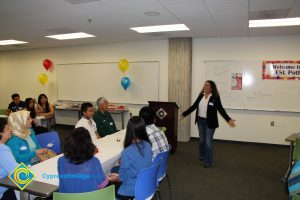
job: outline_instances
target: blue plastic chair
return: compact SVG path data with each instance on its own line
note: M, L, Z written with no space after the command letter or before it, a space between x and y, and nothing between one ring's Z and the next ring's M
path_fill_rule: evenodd
M169 150L164 152L158 153L153 161L153 165L154 164L160 161L161 159L161 163L157 178L157 190L159 198L160 199L161 199L159 189L159 185L162 180L166 177L168 182L169 190L169 195L170 199L172 199L171 194L171 190L169 178L167 172L167 163L169 155L170 149L172 148L169 148Z
M48 132L37 135L36 136L38 143L42 148L47 148L51 150L52 150L58 154L62 153L61 152L61 145L59 136L57 132L53 131L52 132Z
M157 177L159 169L161 162L159 162L155 164L148 168L143 169L138 173L136 182L135 187L135 200L150 200L155 194L157 189L156 184L157 186Z

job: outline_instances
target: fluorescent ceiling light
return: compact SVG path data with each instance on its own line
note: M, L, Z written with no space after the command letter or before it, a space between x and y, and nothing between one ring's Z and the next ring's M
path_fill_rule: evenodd
M166 25L150 26L139 27L135 27L129 28L137 32L142 33L160 32L162 32L176 31L191 30L188 27L183 24L173 24L171 25Z
M29 43L27 42L15 40L9 39L11 40L0 40L0 45L9 45L20 44Z
M288 18L274 19L256 20L249 20L249 27L266 27L283 26L295 26L300 25L300 17L296 17L298 18Z
M44 36L46 37L55 39L60 40L76 39L83 38L96 37L96 36L82 32L77 32L79 33L74 33L62 34L54 35Z

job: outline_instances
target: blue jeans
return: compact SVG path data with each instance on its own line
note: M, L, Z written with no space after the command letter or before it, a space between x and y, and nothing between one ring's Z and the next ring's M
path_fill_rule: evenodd
M207 165L212 165L213 153L213 137L215 130L215 128L208 128L206 119L198 117L197 118L197 122L199 133L200 142L199 143L199 151L200 159L204 159L204 163Z

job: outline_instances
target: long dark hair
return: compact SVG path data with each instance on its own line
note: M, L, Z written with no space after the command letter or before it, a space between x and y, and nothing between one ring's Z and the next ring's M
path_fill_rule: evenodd
M149 143L150 143L149 139L147 135L145 123L143 119L141 117L137 116L133 116L128 122L127 127L126 134L124 142L124 149L132 144L134 144L138 147L139 153L143 156L144 156L143 147L142 143L141 143L137 140L143 140Z
M3 132L5 127L7 124L8 123L6 118L0 118L0 132ZM0 141L2 138L2 134L0 134Z
M48 99L48 97L44 94L40 94L38 98L38 104L42 106L41 102L41 98L44 97L47 99L46 106L45 107L45 111L46 113L50 112L49 104Z
M36 115L34 107L32 108L30 108L30 102L34 100L31 98L26 98L25 101L25 106L28 112L29 110L30 112L30 117L33 119L37 118L36 117Z
M88 130L82 127L81 127L74 129L74 130L70 136L66 138L63 152L65 157L68 158L71 163L78 164L84 163L85 161L89 160L93 157L95 153L96 147L92 142L92 140Z
M221 96L220 95L216 85L214 81L210 80L207 80L204 82L208 82L210 84L212 92L212 96L217 97ZM204 89L202 89L201 92L202 95L204 93Z

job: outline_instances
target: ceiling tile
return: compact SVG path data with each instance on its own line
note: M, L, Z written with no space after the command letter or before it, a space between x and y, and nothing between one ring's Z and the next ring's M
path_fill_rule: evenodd
M172 37L191 37L195 38L212 37L252 36L261 35L281 35L300 34L300 27L248 29L248 12L263 14L267 12L275 12L281 10L281 14L290 17L300 17L300 0L102 0L91 2L76 4L72 4L63 0L0 0L0 39L14 39L27 41L30 43L19 46L0 46L0 51L36 48L103 43L118 42L124 42L144 40L166 39ZM138 26L158 25L173 24L174 23L185 23L191 30L187 31L147 34L140 34L128 28ZM44 36L56 33L65 33L69 31L80 31L92 34L97 37L94 38L64 41L59 41L47 38ZM146 11L153 11L161 13L157 16L145 16Z

